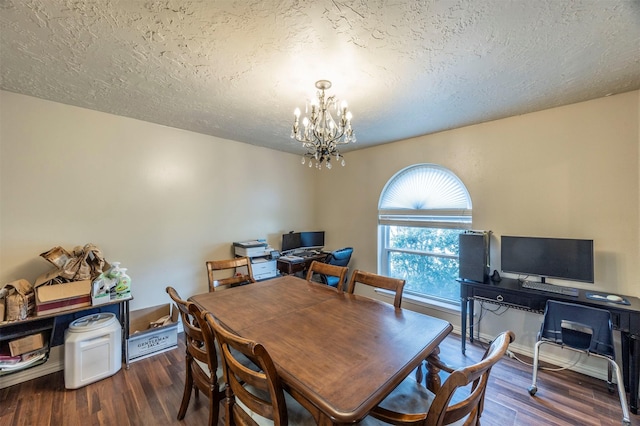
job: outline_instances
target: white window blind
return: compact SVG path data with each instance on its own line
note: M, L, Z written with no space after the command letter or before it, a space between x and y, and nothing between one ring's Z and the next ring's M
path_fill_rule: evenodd
M383 190L379 202L379 225L387 225L471 229L472 204L468 191L460 179L448 169L438 165L425 163L413 165L402 170L391 178Z

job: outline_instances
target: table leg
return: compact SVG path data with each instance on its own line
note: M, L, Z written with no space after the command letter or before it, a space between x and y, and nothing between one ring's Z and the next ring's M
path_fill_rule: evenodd
M473 299L469 299L468 304L469 302L469 342L473 344L474 336L474 315L475 303Z
M461 346L462 354L465 355L466 349L466 338L467 316L467 308L468 302L466 297L462 297L461 300Z
M629 392L629 406L630 410L633 414L637 414L638 408L638 396L640 376L640 366L638 360L640 353L640 339L636 336L632 336L627 332L622 331L621 334L621 344L622 372L625 391Z
M318 421L318 426L332 426L336 425L329 417L323 414Z
M426 367L427 370L425 382L427 389L428 389L435 394L440 389L441 385L441 379L439 375L440 369L431 363L430 363L427 358ZM438 360L439 362L439 355L440 351L439 347L436 347L430 356Z
M124 300L124 318L123 343L125 363L125 369L128 370L130 366L130 357L128 347L129 334L130 326L130 311L129 300Z
M638 395L640 383L640 362L638 358L640 357L640 336L630 336L629 347L630 351L629 356L629 386L630 398L629 404L631 413L638 414Z

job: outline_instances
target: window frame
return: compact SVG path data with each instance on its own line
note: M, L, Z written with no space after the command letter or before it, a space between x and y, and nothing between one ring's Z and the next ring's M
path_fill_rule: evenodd
M378 274L389 275L390 254L394 252L414 254L420 256L458 259L458 255L436 252L427 252L411 249L405 249L389 246L390 226L396 226L439 229L456 229L461 233L472 229L472 208L471 197L463 182L451 170L436 164L422 163L405 167L390 178L381 192L378 208ZM460 301L414 291L405 287L405 293L430 304L434 302L440 305L459 305ZM439 179L428 179L424 176L418 176L418 183L424 185L416 189L416 182L406 181L412 177L412 173L426 173ZM423 193L413 194L404 193L422 189ZM444 202L436 200L439 191L443 198ZM412 203L421 208L410 208ZM389 196L388 191L394 191ZM448 197L452 192L454 197ZM410 199L415 196L415 201ZM436 195L431 197L426 195Z

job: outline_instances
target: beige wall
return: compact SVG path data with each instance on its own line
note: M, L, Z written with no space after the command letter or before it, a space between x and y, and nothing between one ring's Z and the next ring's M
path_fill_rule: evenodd
M348 153L348 165L325 174L316 194L318 198L333 201L319 205L321 223L335 242L354 245L354 261L350 267L375 271L377 267L377 204L384 185L400 169L416 163L436 163L449 168L463 181L470 193L473 204L473 229L493 230L491 268L500 270L499 236L503 234L595 239L595 284L565 283L576 287L640 297L640 242L639 111L640 91L628 93L462 128ZM507 324L516 330L520 343L533 344L541 316L514 311L500 317L487 316L481 325L481 332L494 334ZM458 316L427 310L458 325Z
M132 278L134 299L132 310L168 302L164 287L174 285L184 297L207 290L204 260L231 256L231 242L264 237L279 247L281 233L294 229L312 228L314 215L312 187L314 174L302 167L297 156L158 125L6 92L0 92L0 282L5 283L20 278L32 281L52 266L38 255L58 244L68 249L91 242L99 245L108 261L120 261Z
M377 204L384 185L399 170L415 163L435 163L450 168L463 182L471 194L473 205L473 229L493 230L491 267L499 269L499 236L503 234L595 239L595 284L568 283L580 287L640 296L639 275L639 152L639 91L629 93L462 128L348 153L348 167L335 169L325 175L316 196L333 201L319 206L323 225L334 239L336 233L343 234L342 242L356 241L358 267L375 270L377 266Z
M466 185L473 199L474 229L492 230L492 269L500 269L498 241L501 234L591 238L595 239L596 284L568 283L577 287L640 297L640 198L639 154L640 136L640 92L636 91L347 153L347 166L318 172L301 166L298 156L0 91L0 280L31 279L50 268L38 254L58 244L68 248L91 241L101 247L109 261L121 261L133 277L134 309L167 302L163 287L172 283L186 296L206 290L204 259L231 255L230 242L263 236L279 247L281 232L316 228L327 230L327 248L355 247L351 269L377 270L377 205L380 192L390 177L405 166L423 162L440 164L454 171ZM517 346L531 349L541 316L512 310L501 316L487 315L480 325L481 334L492 335L509 325L518 335ZM458 325L459 316L408 304L404 305L443 317Z

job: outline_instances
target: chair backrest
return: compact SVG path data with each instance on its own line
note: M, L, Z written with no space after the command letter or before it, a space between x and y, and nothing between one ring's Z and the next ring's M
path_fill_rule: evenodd
M314 273L318 274L322 277L334 277L336 281L336 287L339 291L343 291L343 285L348 271L348 267L342 266L333 265L317 261L313 261L310 266L307 272L306 279L307 281L311 282ZM328 282L323 279L324 284L328 284Z
M226 424L249 425L257 425L253 418L255 414L273 420L274 425L288 425L288 413L283 389L273 361L264 347L259 343L243 338L228 331L215 319L211 313L205 312L204 318L218 340L222 354L224 375L227 386L227 400L226 415L231 417L226 419ZM257 366L256 370L246 367L238 357L238 353L242 354L248 358ZM246 406L251 412L245 411Z
M563 344L581 350L587 350L593 353L609 357L615 358L613 339L613 329L610 311L593 307L558 301L548 300L546 305L544 317L539 337L558 344Z
M174 288L169 286L165 290L178 307L182 321L186 340L186 349L187 355L207 365L210 372L201 371L203 377L210 377L211 372L215 373L218 368L216 358L217 360L215 345L211 342L206 342L198 320L199 313L199 309L191 302L186 301L182 299ZM190 363L192 368L197 369L200 367L195 363ZM208 353L213 353L213 362Z
M394 305L397 309L401 307L402 296L405 280L401 279L393 278L372 273L359 270L354 270L351 276L347 290L347 293L353 294L357 283L359 283L378 288L386 289L395 292Z
M481 361L475 364L455 370L451 373L436 394L427 414L425 425L430 426L439 426L453 423L468 416L464 424L476 425L482 412L484 401L484 397L491 369L505 354L510 343L516 338L512 331L505 331L496 337L486 351ZM467 397L453 405L449 405L454 394L458 388L471 385L471 391Z
M324 262L332 265L343 266L348 266L351 257L353 252L353 248L349 247L341 248L342 249L335 250L329 254Z
M210 292L214 291L216 287L223 286L235 286L255 282L252 271L250 259L247 257L236 257L238 258L220 260L206 261L209 287ZM246 269L241 272L237 271L241 267Z
M331 265L342 266L346 267L349 263L351 256L353 252L353 248L348 247L335 250L332 252L325 258L324 262ZM321 281L326 284L333 287L338 287L339 283L337 277L328 275L320 275ZM344 285L343 281L341 285Z

